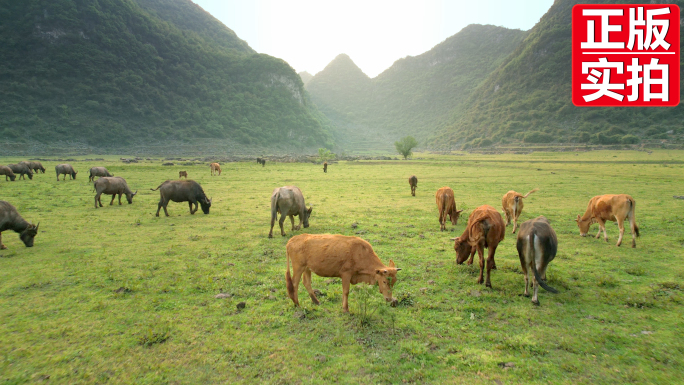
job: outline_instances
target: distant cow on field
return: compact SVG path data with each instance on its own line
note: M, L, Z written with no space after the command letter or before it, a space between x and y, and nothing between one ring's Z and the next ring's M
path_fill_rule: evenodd
M417 187L417 183L418 181L416 176L414 175L408 179L411 190L412 197L413 196L415 196L415 192ZM441 225L441 220L440 223Z
M24 220L13 205L5 201L0 201L0 250L8 248L2 243L2 232L6 230L12 230L20 234L20 238L24 243L26 247L32 247L34 242L34 238L37 234L39 225L34 225Z
M516 246L524 275L525 281L525 287L524 296L529 296L528 290L529 282L528 274L532 273L533 292L532 303L539 306L538 295L538 286L544 287L544 289L553 293L559 292L546 284L546 270L550 262L555 258L558 246L558 243L556 234L545 217L540 216L536 218L526 221L521 224Z
M101 194L112 194L112 199L109 205L112 205L117 194L119 199L119 205L121 205L121 198L124 193L129 204L132 204L132 199L138 192L133 193L128 186L124 178L120 177L101 177L94 182L94 188L96 192L95 201L95 208L102 207L101 199Z
M113 175L104 167L91 167L89 171L89 182L93 181L96 176L99 177L112 177Z
M179 171L179 180L181 177L185 177L186 181L188 176L186 171Z
M44 174L46 169L42 166L41 162L37 161L29 161L31 162L26 162L33 171L37 173L38 171L42 171L40 172Z
M324 173L327 173L327 169L328 165L326 161L325 163L324 161L323 168Z
M64 180L66 179L66 175L70 175L72 179L76 179L76 175L77 173L74 169L70 164L62 164L55 166L55 168L57 177L57 181L59 181L59 177L60 175L64 175L63 181Z
M300 280L303 275L303 283L314 304L320 304L311 286L312 281L311 276L312 272L322 277L341 277L343 289L342 304L344 312L349 312L348 299L350 284L365 283L372 285L377 284L386 301L393 306L397 306L397 301L392 295L392 289L397 280L396 275L401 269L397 268L391 259L386 267L378 257L368 242L360 238L340 235L322 234L301 234L290 239L286 245L287 260L286 283L288 295L297 307L299 306L298 295L298 288ZM293 276L290 275L290 262L293 269Z
M456 210L456 206L454 197L454 193L452 189L448 187L443 187L438 189L435 197L438 209L439 215L440 231L446 231L446 218L449 217L453 225L457 225L460 214L463 210Z
M506 226L510 224L513 219L514 224L512 233L515 233L517 228L517 222L523 208L523 199L528 197L531 194L539 190L540 189L536 188L523 195L514 191L508 191L502 198L502 205L504 213L506 217Z
M302 224L304 228L309 228L309 218L312 211L312 207L306 208L304 197L300 189L295 186L286 186L274 189L271 199L271 226L268 238L273 238L273 228L279 212L281 215L279 222L282 237L286 235L284 231L283 224L287 215L291 219L292 231L301 229ZM299 215L299 223L296 227L294 224L294 216Z
M494 258L496 249L499 243L504 239L505 233L505 225L499 212L491 206L487 205L483 205L474 210L469 217L467 225L465 230L461 236L453 239L455 242L454 246L457 256L457 263L461 264L470 256L468 264L472 264L474 253L477 251L479 259L480 273L477 283L481 284L484 282L483 275L484 267L484 248L488 248L486 286L491 288L490 271L495 268L495 263Z
M167 209L168 201L181 202L188 202L191 214L194 214L198 209L198 202L201 207L204 214L209 214L212 200L207 198L201 186L193 180L177 180L175 181L167 180L155 189L150 189L153 191L160 190L160 200L158 204L158 209L156 215L158 217L162 206L167 217L169 216ZM192 207L194 203L195 208Z
M600 238L601 231L603 231L605 240L608 241L605 225L606 221L617 221L619 229L619 237L616 246L620 246L624 235L624 223L625 219L629 220L632 237L632 248L636 248L636 243L635 239L639 236L639 229L635 222L635 201L630 195L624 194L609 194L592 197L586 211L582 217L578 215L576 221L580 230L580 236L586 236L592 223L599 223L599 230L595 238Z
M211 163L210 167L211 171L211 174L213 177L215 173L218 173L219 177L221 174L221 168L219 164L220 163Z
M262 167L264 167L266 162L266 159L264 158L259 158L258 156L257 161L257 163L262 165Z
M25 176L28 175L29 179L33 179L33 172L30 168L28 164L25 162L21 162L17 164L8 164L7 166L12 170L14 174L19 176L20 179L24 179L25 181Z
M12 181L16 180L16 176L10 167L2 165L1 167L0 165L0 175L4 175L6 176L6 180L7 182L8 178Z

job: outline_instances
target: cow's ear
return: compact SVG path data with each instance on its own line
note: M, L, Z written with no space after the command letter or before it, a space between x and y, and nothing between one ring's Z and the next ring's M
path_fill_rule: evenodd
M312 209L312 207L309 207L307 211L309 215L310 213L311 215Z
M396 266L393 260L390 259L388 267L390 267L394 268Z
M574 221L578 222L582 219L581 218L579 214L577 215L577 219Z

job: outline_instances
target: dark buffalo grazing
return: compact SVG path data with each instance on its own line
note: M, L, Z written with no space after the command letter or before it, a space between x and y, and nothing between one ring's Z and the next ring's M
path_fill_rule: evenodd
M453 225L457 225L460 214L463 210L457 210L453 190L448 187L441 187L436 194L436 202L438 207L439 215L440 231L446 231L446 218L449 217Z
M8 249L2 242L2 231L8 230L12 230L20 234L20 238L24 243L26 247L32 247L34 242L34 238L37 234L39 225L34 225L24 220L17 211L16 208L6 201L0 201L0 249Z
M28 175L29 179L33 179L33 172L30 168L28 164L24 162L21 162L17 164L8 164L7 166L12 170L15 175L19 175L19 178L25 180L25 175Z
M514 224L513 228L512 233L516 233L518 219L522 211L524 205L522 200L540 189L536 188L524 195L512 190L507 192L502 198L502 206L504 213L506 217L506 225L510 224L512 219Z
M271 225L269 234L269 238L273 238L273 229L278 212L281 216L279 222L282 237L286 235L283 228L283 223L288 215L292 225L292 231L301 229L302 224L304 228L309 228L309 218L312 211L312 207L306 208L304 198L300 189L295 186L285 186L283 187L274 189L271 199ZM299 223L296 227L294 224L294 216L299 215Z
M416 176L414 175L408 179L410 185L411 191L412 196L415 196L415 192L417 187L417 183L418 181Z
M555 258L558 246L558 243L556 234L545 217L540 216L536 218L526 221L521 224L517 239L516 245L525 279L525 288L524 295L529 297L528 288L529 284L528 273L533 273L533 292L532 303L539 306L538 295L538 286L553 293L559 292L546 284L546 270L550 262Z
M162 206L167 217L169 216L167 209L168 201L181 202L188 202L190 209L190 214L194 214L198 209L198 202L201 207L204 214L209 214L211 204L212 200L207 198L201 186L193 180L177 180L175 181L167 180L155 189L150 189L153 191L160 190L160 200L158 204L158 209L156 215L158 217ZM192 207L194 203L195 208Z
M264 158L258 158L261 159L257 162L259 163L263 166L261 167L265 167L266 159Z
M42 166L41 162L35 161L29 161L31 162L26 162L32 170L36 173L39 171L42 173L45 173L46 169Z
M102 194L112 194L112 199L109 205L112 205L117 194L119 199L119 205L121 205L121 198L124 193L129 204L132 204L132 199L137 193L137 191L133 194L124 178L120 177L101 177L94 182L94 188L96 192L95 201L95 208L98 208L98 206L103 207L100 199Z
M220 177L221 173L221 168L219 164L220 163L211 163L210 167L211 171L211 175L214 176L216 172Z
M262 158L258 157L256 159L257 164L261 164Z
M481 285L484 281L483 277L484 267L484 248L488 248L486 283L486 287L491 287L490 275L490 271L496 268L494 258L496 249L499 243L504 239L505 233L505 224L501 215L498 211L491 206L487 205L483 205L474 210L469 217L467 225L465 230L461 236L453 239L455 242L454 246L457 256L457 263L462 264L470 255L469 265L472 264L474 253L477 252L479 257L480 274L477 282Z
M112 175L105 167L91 167L89 171L89 182L93 181L96 176L99 177L113 177L113 173Z
M326 161L325 163L324 161L323 168L324 173L327 173L327 169L328 165Z
M181 177L185 177L186 181L188 176L188 175L186 171L179 171L179 180Z
M70 164L60 164L56 166L55 167L57 177L57 181L59 181L59 176L63 174L64 176L63 180L67 179L66 178L66 175L70 175L72 179L76 179L76 175L77 173L74 169Z
M381 261L369 243L361 238L340 235L322 234L302 234L289 239L286 248L287 260L286 283L287 291L295 306L299 306L298 295L298 286L301 278L314 304L320 304L311 286L311 272L323 277L341 277L343 289L342 304L344 312L349 312L348 303L349 285L363 282L372 285L377 284L386 301L395 307L398 302L392 295L392 289L397 280L396 275L401 269L397 268L391 259L386 267ZM293 276L290 275L290 261L293 269Z
M6 180L7 182L8 178L12 181L16 180L16 176L10 167L2 165L1 167L0 165L0 175L4 175L6 176Z
M639 235L639 229L636 224L635 213L635 201L630 195L624 194L609 194L592 197L586 211L582 217L578 215L576 221L580 230L580 235L584 237L588 232L591 224L598 223L599 229L596 238L600 238L601 231L603 231L605 240L608 241L605 225L606 221L616 221L619 229L619 237L616 246L620 246L623 239L624 231L624 223L625 219L629 220L632 237L632 248L636 247L636 239Z

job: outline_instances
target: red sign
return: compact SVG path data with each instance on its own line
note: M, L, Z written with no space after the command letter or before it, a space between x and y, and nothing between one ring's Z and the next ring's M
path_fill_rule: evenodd
M572 101L575 106L584 107L612 106L617 107L642 106L677 106L680 100L680 10L677 5L665 4L598 5L578 4L573 7L572 18Z

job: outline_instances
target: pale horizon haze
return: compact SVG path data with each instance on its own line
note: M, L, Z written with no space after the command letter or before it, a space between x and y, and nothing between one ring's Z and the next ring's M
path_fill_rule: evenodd
M422 54L470 24L489 24L513 29L530 30L553 4L553 0L482 0L473 2L460 0L390 1L384 0L348 1L302 0L191 0L232 30L255 50L285 60L298 72L306 71L314 75L324 69L338 54L347 54L371 79L388 68L398 59Z

